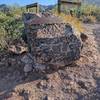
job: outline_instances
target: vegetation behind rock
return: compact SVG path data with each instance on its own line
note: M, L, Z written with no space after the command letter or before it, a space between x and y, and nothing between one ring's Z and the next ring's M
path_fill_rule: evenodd
M25 8L26 7L21 7L17 5L8 6L4 5L0 5L0 50L6 49L8 44L9 44L9 39L10 41L18 38L22 35L24 27L22 20L22 13L26 11ZM69 24L70 23L77 27L79 31L83 31L83 30L79 21L77 20L79 20L86 23L91 22L93 23L97 21L95 20L100 21L100 7L94 6L96 5L85 4L83 5L82 6L79 10L78 10L74 8L73 10L74 12L74 17L68 16L66 16L66 21L67 19ZM57 11L57 6L55 5L56 6L52 6L52 11L50 6L50 10L54 13ZM40 10L43 11L44 11L44 9L42 6ZM75 18L78 16L79 16L79 19ZM48 8L49 10L49 7Z

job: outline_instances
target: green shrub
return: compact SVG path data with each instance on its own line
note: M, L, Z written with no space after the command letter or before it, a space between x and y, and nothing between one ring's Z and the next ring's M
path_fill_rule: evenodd
M20 10L16 11L18 9L14 10L17 12L15 14L14 11L9 11L11 12L6 14L2 12L0 12L0 50L2 50L6 48L7 48L7 46L9 42L9 41L13 41L15 39L19 38L22 34L23 27L24 27L21 16L22 16L21 13L22 13L21 9L19 13L18 11ZM17 16L18 15L20 16Z

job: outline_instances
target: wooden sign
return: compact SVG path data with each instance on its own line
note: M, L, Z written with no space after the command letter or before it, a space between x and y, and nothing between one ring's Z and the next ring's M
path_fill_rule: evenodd
M38 3L34 3L34 4L27 5L26 8L28 12L33 11L30 9L34 8L37 10L34 12L39 13L39 4Z
M68 0L58 0L58 13L59 13L63 12L61 10L61 6L65 5L68 6L75 6L80 7L81 6L81 2L79 0L76 2Z

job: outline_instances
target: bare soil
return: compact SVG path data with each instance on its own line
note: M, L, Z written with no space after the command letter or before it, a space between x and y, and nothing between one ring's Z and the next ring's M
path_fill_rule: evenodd
M82 45L84 45L80 60L76 62L77 63L65 67L65 68L45 74L41 73L30 72L27 77L24 75L23 68L23 64L21 63L21 59L25 54L19 56L6 53L1 53L0 56L0 100L100 100L100 24L86 24L84 25L86 33L84 33L88 35L88 40Z

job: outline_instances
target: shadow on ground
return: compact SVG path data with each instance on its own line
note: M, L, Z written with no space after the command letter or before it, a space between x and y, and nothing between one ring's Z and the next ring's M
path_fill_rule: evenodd
M1 58L5 60L5 63L1 64L0 67L0 100L6 100L4 99L9 98L10 95L11 97L10 93L15 92L17 91L13 90L17 87L15 86L18 86L22 84L23 86L23 90L22 88L20 92L20 89L18 92L20 97L21 96L25 99L23 100L28 100L29 96L28 98L28 93L27 93L25 89L24 91L24 84L32 83L35 88L39 82L39 81L44 80L48 80L47 74L48 76L48 74L52 74L56 72L57 72L57 70L53 71L53 70L49 72L46 73L30 72L27 77L25 75L23 71L23 67L22 64L18 63L20 64L17 64L16 61L19 62L21 56L11 55L5 55L7 56L3 58L3 55ZM75 64L75 63L71 65L70 66L70 67L79 66ZM62 70L66 69L64 68L60 69ZM14 61L13 62L13 63L10 62Z

